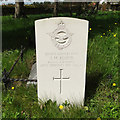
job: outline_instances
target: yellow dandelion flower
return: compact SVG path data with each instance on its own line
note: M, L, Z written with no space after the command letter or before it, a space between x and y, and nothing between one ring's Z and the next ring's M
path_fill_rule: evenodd
M97 120L101 120L100 116L99 118L98 116Z
M88 107L86 106L83 108L88 111Z
M105 35L105 33L102 34Z
M113 86L116 86L116 83L113 83Z
M102 39L102 36L101 37Z
M10 88L13 90L14 90L14 87Z
M116 37L116 34L114 34L114 37Z
M117 24L116 22L115 25Z
M109 32L111 31L110 29Z
M92 28L91 28L88 30L92 30Z
M63 109L63 105L60 105L59 108L60 109L62 110Z

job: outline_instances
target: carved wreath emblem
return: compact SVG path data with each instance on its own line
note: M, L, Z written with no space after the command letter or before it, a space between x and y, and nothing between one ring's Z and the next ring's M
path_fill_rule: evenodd
M63 49L67 47L71 44L72 38L71 40L72 33L71 33L65 28L65 24L61 21L58 25L58 28L57 29L53 31L54 32L50 34L52 40L54 44L59 50Z

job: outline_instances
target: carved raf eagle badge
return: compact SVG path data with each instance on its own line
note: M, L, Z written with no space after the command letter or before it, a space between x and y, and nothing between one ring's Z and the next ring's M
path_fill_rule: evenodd
M60 50L61 50L67 47L71 44L72 38L71 39L72 34L73 33L71 33L65 28L65 24L61 21L58 25L58 28L51 33L50 35L53 42L56 47Z

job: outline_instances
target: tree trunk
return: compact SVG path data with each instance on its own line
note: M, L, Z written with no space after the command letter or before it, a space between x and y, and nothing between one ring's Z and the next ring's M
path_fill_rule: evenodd
M15 5L15 15L14 16L15 18L26 17L24 10L24 2L19 1L21 2L18 1L20 0L16 0Z
M54 5L53 17L54 16L58 16L58 0L55 0Z
M69 6L70 10L70 15L72 18L72 3L71 1L69 5L71 6Z

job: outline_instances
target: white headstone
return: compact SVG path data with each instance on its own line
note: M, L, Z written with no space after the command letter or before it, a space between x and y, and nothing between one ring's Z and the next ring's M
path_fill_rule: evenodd
M85 88L86 63L87 51L88 29L88 21L80 19L63 17L57 17L55 18L49 18L35 21L36 46L37 64L37 69L38 91L38 98L44 101L50 99L54 101L57 101L58 104L60 104L66 101L66 100L72 104L84 104Z

